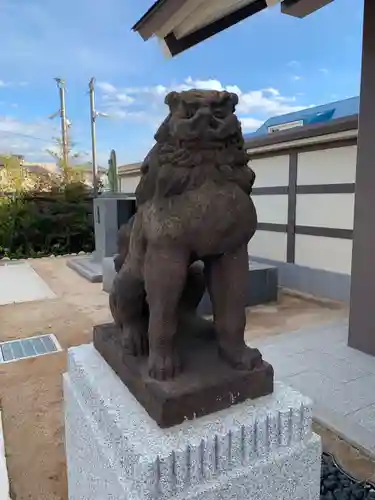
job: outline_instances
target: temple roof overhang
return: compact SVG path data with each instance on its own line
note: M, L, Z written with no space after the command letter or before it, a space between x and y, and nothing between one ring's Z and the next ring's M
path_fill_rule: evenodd
M332 0L207 0L157 0L132 28L136 32L146 41L153 37L158 38L167 56L172 57L192 47L247 18L270 7L280 4L282 13L302 18L332 2Z

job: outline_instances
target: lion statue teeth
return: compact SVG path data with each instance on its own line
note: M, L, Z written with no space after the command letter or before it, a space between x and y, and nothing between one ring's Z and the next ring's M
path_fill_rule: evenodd
M110 306L115 321L120 330L124 350L131 355L148 355L149 376L159 380L166 380L177 376L182 369L181 358L174 341L182 311L189 310L189 314L196 314L196 309L207 285L213 308L214 326L220 355L232 366L241 370L252 370L263 362L258 350L247 347L244 340L245 317L245 302L248 274L248 242L255 233L257 222L256 210L250 197L255 175L249 166L240 124L235 114L238 97L234 94L224 91L191 90L183 92L172 92L165 97L170 112L155 134L156 143L142 163L140 181L136 191L137 211L130 223L120 231L119 252L116 263L117 273L110 296Z

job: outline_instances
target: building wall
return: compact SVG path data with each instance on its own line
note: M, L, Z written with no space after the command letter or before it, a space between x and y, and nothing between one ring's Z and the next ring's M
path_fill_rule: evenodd
M251 161L251 167L256 174L255 188L274 188L278 186L288 186L289 172L289 154L283 155L260 157ZM287 257L287 237L286 233L264 230L258 230L249 244L248 248L251 255L259 256L278 261L286 261ZM273 189L265 190L266 193L272 193L265 195L253 196L253 200L256 206L259 222L270 225L286 225L288 213L288 194L272 194Z
M257 175L252 196L257 209L259 225L257 233L248 245L249 253L253 258L281 265L285 263L290 270L290 265L310 270L309 281L312 279L311 270L322 272L331 280L338 274L349 277L348 286L350 282L356 161L357 147L354 139L331 143L319 149L319 144L309 148L294 149L284 152L269 152L259 156L255 153L251 166ZM339 298L347 299L349 295L349 288L343 294Z
M121 173L119 174L120 182L120 191L126 193L134 193L140 179L140 175L136 173L131 175L121 175Z
M290 150L261 152L252 149L251 167L257 174L252 196L258 215L258 229L248 246L249 254L253 259L277 265L279 269L280 284L318 295L324 295L346 301L349 296L352 244L356 160L357 148L355 138L344 138L334 142L295 147ZM139 181L139 174L120 175L122 192L133 193Z

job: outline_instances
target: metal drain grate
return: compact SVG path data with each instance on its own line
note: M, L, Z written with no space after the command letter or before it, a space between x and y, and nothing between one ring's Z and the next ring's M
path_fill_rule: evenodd
M0 343L0 363L5 363L15 361L21 359L39 356L59 351L63 350L62 349L55 336L51 334L42 334L34 337L12 341L8 341Z

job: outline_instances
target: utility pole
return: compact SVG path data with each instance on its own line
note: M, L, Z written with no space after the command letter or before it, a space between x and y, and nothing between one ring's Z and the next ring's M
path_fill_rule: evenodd
M98 177L96 158L96 119L98 115L95 109L95 87L94 89L95 80L93 76L89 83L90 107L91 129L92 153L92 172L93 182L94 196L97 196L98 190L98 181L97 177Z
M65 81L60 78L55 78L56 83L59 90L60 104L61 133L62 145L62 150L64 166L65 170L68 166L69 159L68 156L68 142L67 127L68 129L67 122L66 114L65 93Z

